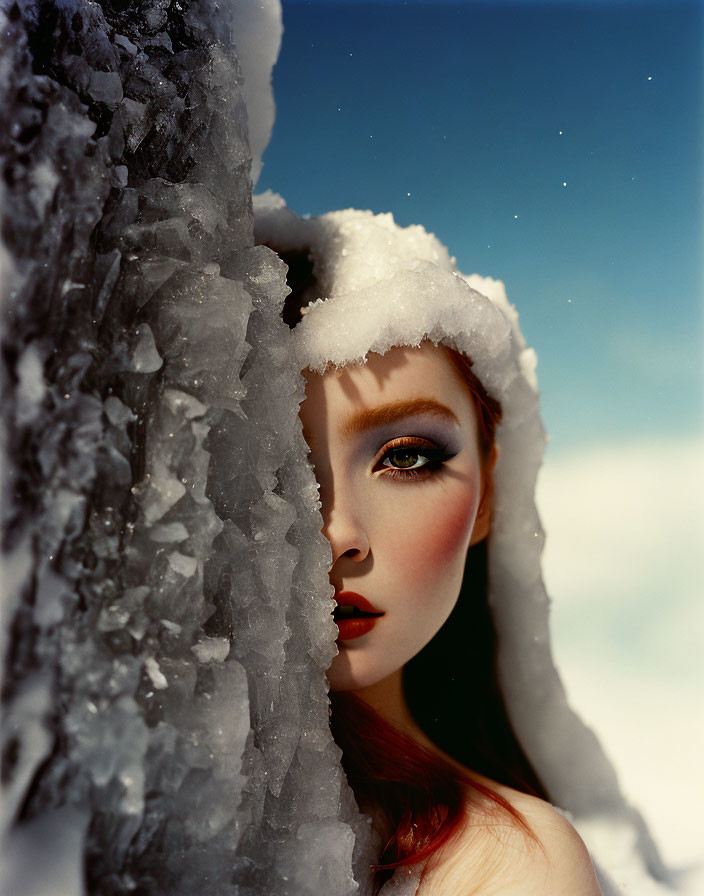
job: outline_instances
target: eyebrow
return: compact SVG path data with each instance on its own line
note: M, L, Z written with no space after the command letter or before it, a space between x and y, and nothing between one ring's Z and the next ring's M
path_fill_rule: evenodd
M401 419L422 414L428 414L443 418L448 421L459 424L459 420L453 411L445 405L431 398L419 398L410 400L387 403L370 409L359 410L350 415L343 423L340 429L341 433L345 436L363 432L367 430L394 423Z

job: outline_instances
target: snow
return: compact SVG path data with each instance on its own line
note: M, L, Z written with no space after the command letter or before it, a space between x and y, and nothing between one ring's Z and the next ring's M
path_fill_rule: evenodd
M699 722L704 679L700 659L704 645L701 595L704 591L704 575L700 547L704 534L704 446L700 438L669 438L610 441L554 458L549 454L538 484L539 507L548 533L544 568L550 593L556 596L551 617L556 656L571 701L583 712L598 733L615 764L623 790L643 812L669 866L677 870L700 869L682 880L681 891L696 896L704 886L704 853L695 814L704 797L704 780L699 759L704 751L704 728Z
M252 156L252 182L256 184L262 165L261 158L270 138L275 116L275 106L271 79L273 67L278 57L283 31L281 3L277 0L263 0L245 3L232 1L233 31L243 78L242 95L247 108L249 143Z

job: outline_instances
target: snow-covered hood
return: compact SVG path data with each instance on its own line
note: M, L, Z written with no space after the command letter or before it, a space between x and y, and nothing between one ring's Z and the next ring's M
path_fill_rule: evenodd
M535 355L522 338L515 309L507 301L503 282L459 272L444 245L420 226L398 227L390 215L347 209L312 218L300 218L277 196L270 193L255 198L255 241L282 250L306 249L312 256L320 295L308 306L300 323L291 333L301 367L321 371L327 366L363 362L369 352L383 353L393 346L417 345L424 339L442 343L471 357L473 369L489 394L500 402L504 413L496 435L498 449L492 529L489 541L489 601L499 639L499 678L510 719L522 746L555 805L569 813L594 855L605 893L619 892L610 881L618 880L623 892L644 893L661 891L654 879L665 874L641 817L623 799L615 773L594 734L570 708L550 651L549 604L540 568L544 537L535 503L535 483L547 441L540 414Z

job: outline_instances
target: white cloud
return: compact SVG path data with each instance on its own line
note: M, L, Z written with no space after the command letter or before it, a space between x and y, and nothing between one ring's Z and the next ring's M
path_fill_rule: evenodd
M609 602L616 593L620 602L640 601L644 589L652 592L655 582L672 585L673 581L703 584L704 572L701 557L704 534L704 439L676 439L603 445L582 453L547 462L538 484L538 502L548 535L545 564L550 589L559 599L574 602Z
M549 460L539 480L538 501L547 535L544 569L548 590L553 599L553 631L556 658L573 704L597 731L614 760L627 794L645 813L668 859L678 865L704 859L696 818L704 799L701 757L704 753L704 660L704 439L675 438L604 445L567 457Z

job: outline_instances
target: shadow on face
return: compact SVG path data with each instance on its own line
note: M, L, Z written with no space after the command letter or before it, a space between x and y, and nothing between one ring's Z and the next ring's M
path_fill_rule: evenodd
M491 471L479 443L477 405L443 348L426 341L418 347L394 347L384 355L370 354L367 363L321 373L306 372L306 397L299 411L320 491L325 534L332 548L331 580L338 594L352 593L360 595L382 614L371 631L348 640L340 627L339 653L327 674L334 689L354 690L366 687L399 670L431 640L449 616L459 594L468 547L487 535L490 517L489 501L482 503Z

